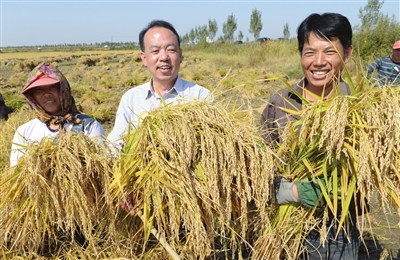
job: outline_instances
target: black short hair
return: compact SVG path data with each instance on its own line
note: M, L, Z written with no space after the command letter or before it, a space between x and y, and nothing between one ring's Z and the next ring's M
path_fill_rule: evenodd
M332 40L337 37L346 51L352 44L352 28L350 23L348 19L344 16L340 14L336 13L325 13L321 14L313 13L306 18L299 26L297 30L298 48L301 55L304 45L304 43L308 42L310 32L312 32L316 35L322 39L327 39Z
M144 37L147 31L152 28L155 27L162 27L168 29L174 33L176 35L178 43L178 47L180 47L180 38L177 32L173 26L173 25L168 22L161 20L152 20L148 25L148 26L143 29L142 30L139 34L139 43L141 51L145 51L144 41Z

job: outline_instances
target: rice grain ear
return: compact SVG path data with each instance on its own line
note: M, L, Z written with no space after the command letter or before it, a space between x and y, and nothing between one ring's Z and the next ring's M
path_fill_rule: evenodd
M98 234L94 232L100 223L112 220L115 213L106 188L112 176L111 162L105 147L91 140L83 134L76 134L68 132L56 141L46 138L37 143L33 143L27 146L27 152L19 161L17 165L6 173L6 179L1 188L5 198L0 203L1 211L8 209L6 218L2 218L2 224L1 233L5 232L2 237L9 237L13 244L13 248L20 250L29 250L37 253L45 243L52 241L62 247L69 247L77 232L81 232L88 241L95 239ZM63 238L59 238L61 233Z
M132 184L132 191L137 191L142 195L136 207L144 212L145 234L149 229L145 226L154 227L170 241L177 251L182 250L192 256L205 257L213 253L214 239L223 239L225 245L234 250L239 250L239 243L247 243L246 238L250 235L248 215L256 214L265 220L270 216L263 209L270 201L271 196L268 183L272 183L273 175L273 152L263 142L258 134L258 127L252 124L245 111L235 110L230 111L218 104L212 104L202 101L193 101L187 103L163 106L147 114L137 129L128 136L124 154L114 172L119 179L113 185L115 199L121 199L121 187ZM256 206L255 213L250 212L252 202ZM182 242L182 232L186 234Z
M363 86L354 88L352 95L348 96L335 96L328 99L311 104L303 112L301 121L296 124L301 125L300 129L291 124L286 127L284 148L280 148L276 154L286 163L278 163L277 167L283 175L294 180L305 178L323 178L325 185L320 184L326 205L326 210L332 211L338 218L340 228L345 228L352 200L360 201L361 208L368 220L367 203L368 198L375 190L380 194L382 211L387 212L393 202L397 203L396 208L400 210L399 197L400 187L398 169L400 154L398 153L400 124L399 115L400 111L398 89L389 87L377 88L362 81ZM338 207L338 200L342 200L341 207ZM343 212L340 217L335 213L339 211ZM288 177L286 173L292 174Z

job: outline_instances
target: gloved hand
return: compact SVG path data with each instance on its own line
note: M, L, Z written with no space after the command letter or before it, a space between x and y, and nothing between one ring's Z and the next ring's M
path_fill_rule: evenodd
M318 206L322 206L324 199L320 199L322 195L321 187L320 186L317 182L313 182L308 180L301 180L303 181L299 181L295 182L296 188L297 186L298 199L301 204L310 208L313 208L318 202ZM321 178L321 182L325 185L325 181Z
M281 204L293 202L299 202L303 205L312 208L318 203L319 207L323 205L325 201L322 197L322 192L321 188L317 182L313 182L306 179L301 181L291 182L282 177L276 176L274 180L275 191L275 195L277 203ZM320 179L322 184L325 185L324 179Z
M293 202L298 202L298 199L294 196L293 189L294 182L290 182L284 178L279 176L275 176L274 182L275 192L275 196L277 203L277 204L281 204Z

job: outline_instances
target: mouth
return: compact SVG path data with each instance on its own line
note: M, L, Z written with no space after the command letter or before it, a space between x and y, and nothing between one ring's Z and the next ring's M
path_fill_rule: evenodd
M327 75L330 71L331 70L325 70L321 71L321 70L319 71L311 71L312 74L319 77Z
M164 66L159 66L158 69L161 70L171 70L172 67L168 65L162 65Z

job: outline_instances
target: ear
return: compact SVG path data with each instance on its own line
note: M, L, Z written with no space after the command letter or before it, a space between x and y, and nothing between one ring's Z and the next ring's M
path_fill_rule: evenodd
M344 53L344 62L347 63L350 59L352 55L353 51L353 47L351 44L350 47L347 48Z
M180 64L181 62L182 64L183 58L182 52L183 53L181 48L179 48Z
M146 56L144 52L141 52L140 54L143 65L147 67L147 63Z

